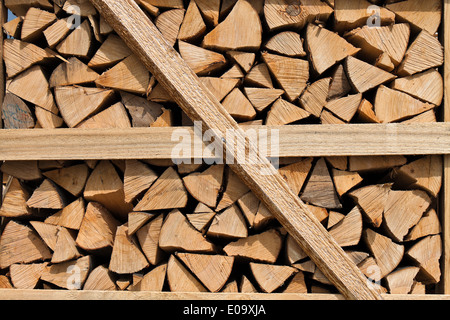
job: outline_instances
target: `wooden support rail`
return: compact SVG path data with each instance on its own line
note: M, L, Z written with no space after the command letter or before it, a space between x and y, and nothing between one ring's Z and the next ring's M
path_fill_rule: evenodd
M233 160L230 167L267 207L310 257L325 275L347 299L363 299L368 300L381 299L380 295L371 287L366 278L299 198L290 188L278 172L265 157L261 156L256 146L246 137L244 132L227 112L213 94L202 85L198 78L176 51L168 44L155 26L133 0L91 0L99 12L127 44L191 119L202 121L205 130L211 130L216 141L221 141ZM229 147L226 134L227 130L233 130L239 146L255 155L254 161L260 165L255 166L254 162L245 161L241 162L237 153Z
M180 159L172 153L175 147L194 150L194 128L183 128L137 128L120 130L102 129L76 130L71 129L41 130L0 130L0 160L44 160L57 159L61 160L124 159ZM278 149L267 148L267 156L283 158L292 157L357 156L450 154L450 123L431 123L410 125L400 124L376 125L326 125L316 126L312 125L271 127L260 126L244 127L243 130L267 131L270 136L270 130L278 130L279 144ZM190 138L191 139L181 139L180 133ZM202 159L210 159L207 154ZM193 153L192 159L196 158Z

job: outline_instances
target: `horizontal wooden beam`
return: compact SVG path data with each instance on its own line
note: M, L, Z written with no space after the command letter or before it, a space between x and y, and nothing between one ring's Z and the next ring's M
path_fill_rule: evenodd
M268 294L262 293L186 293L164 292L122 291L95 291L73 290L44 290L0 289L0 299L3 300L175 300L219 300L224 301L229 300L233 301L244 300L250 300L254 301L261 300L284 300L282 301L291 300L344 300L343 296L339 294L307 294L285 293ZM382 299L389 300L450 300L450 296L446 295L399 295L385 294Z
M137 128L121 130L97 129L88 130L68 129L44 130L0 130L0 160L47 160L51 159L68 160L115 159L172 159L174 148L192 150L192 159L200 157L205 153L200 152L200 156L195 156L194 133L193 128ZM423 124L353 125L306 125L275 127L256 126L243 128L248 132L249 128L256 132L267 132L269 137L279 135L279 146L272 151L270 145L266 156L283 158L293 157L403 155L450 154L450 123ZM175 159L182 158L175 155Z

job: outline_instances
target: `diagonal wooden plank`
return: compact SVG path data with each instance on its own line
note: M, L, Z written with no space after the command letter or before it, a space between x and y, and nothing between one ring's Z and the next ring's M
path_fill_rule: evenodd
M173 48L167 43L154 25L133 0L91 0L100 13L171 95L188 116L195 121L202 121L204 129L209 129L216 141L221 141L227 152L227 163L231 168L263 202L284 227L294 238L320 269L346 298L370 300L381 299L380 295L370 286L366 278L298 197L294 194L281 176L268 160L260 155L257 149L246 136L244 132L226 111L220 103L200 82L198 78ZM226 133L233 132L235 137L234 141L240 151L242 146L254 156L252 161L244 161L239 156Z

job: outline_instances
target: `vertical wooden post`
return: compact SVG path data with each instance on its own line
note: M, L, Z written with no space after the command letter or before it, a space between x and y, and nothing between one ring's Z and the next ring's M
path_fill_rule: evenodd
M443 247L442 268L441 293L450 294L450 155L445 155L443 161L444 168L443 175L443 187L441 205L441 215L443 238ZM443 71L444 83L444 108L443 113L445 122L450 122L450 0L443 0L443 24L442 29L444 45L444 51L445 55Z

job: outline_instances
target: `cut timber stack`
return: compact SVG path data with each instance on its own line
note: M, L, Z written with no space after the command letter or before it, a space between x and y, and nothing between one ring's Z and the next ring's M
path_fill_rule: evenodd
M225 165L166 165L149 160L99 161L34 161L6 162L0 167L8 183L0 213L4 221L0 241L0 265L4 288L110 290L195 292L335 293L336 289L247 187ZM286 160L279 170L291 188L305 203L380 293L405 294L433 293L441 278L440 259L442 254L440 221L436 212L442 177L442 158L438 156L419 157L384 157L302 158Z
M437 69L443 64L443 48L436 35L441 19L441 0L431 0L426 3L417 0L395 1L337 0L333 1L303 0L294 2L285 0L183 1L169 1L139 0L139 5L154 22L170 45L174 47L233 117L240 123L269 125L416 122L436 122L436 110L441 104L443 96L443 79ZM190 121L173 100L87 0L79 1L31 1L17 0L4 3L18 17L2 26L10 37L4 41L3 59L6 67L6 96L2 106L3 128L115 128L190 125ZM376 18L368 8L375 2L380 6ZM373 22L381 24L373 28Z

